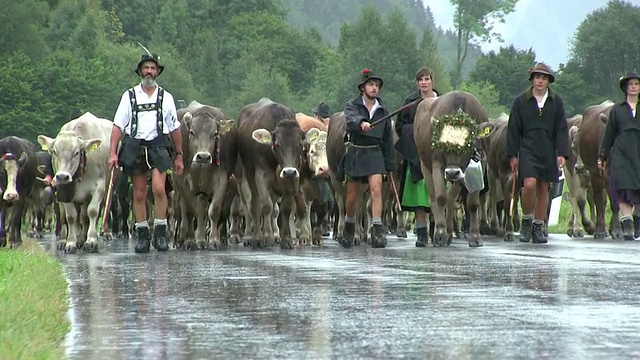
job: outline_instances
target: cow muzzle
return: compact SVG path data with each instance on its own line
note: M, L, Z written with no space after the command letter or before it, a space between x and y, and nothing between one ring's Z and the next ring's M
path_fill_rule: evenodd
M445 178L446 180L451 181L458 181L464 178L464 174L461 168L459 167L447 167L444 172Z
M329 174L329 167L327 166L321 166L315 169L315 177L327 177Z
M65 171L64 171L57 172L52 181L52 185L54 186L67 184L72 182L72 175L69 173Z
M292 167L286 167L282 169L280 173L280 178L299 178L299 172L296 168Z
M3 200L7 201L8 202L15 202L19 200L19 195L16 191L12 191L8 190L4 192L3 196Z
M195 154L192 160L192 162L197 163L207 164L211 164L213 159L211 153L206 151L200 151Z
M584 165L585 164L576 164L574 167L575 173L578 174L583 174L587 172L587 170Z

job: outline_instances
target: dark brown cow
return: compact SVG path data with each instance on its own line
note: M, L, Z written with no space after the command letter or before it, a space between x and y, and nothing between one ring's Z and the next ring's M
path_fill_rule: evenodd
M10 214L9 245L13 248L19 247L22 243L21 234L21 226L28 198L32 196L37 174L37 160L35 150L35 145L27 140L13 136L9 136L0 140L0 191L2 195L0 202L0 247L6 246L7 242L5 228L5 213L11 208Z
M578 148L583 167L589 172L595 200L596 210L596 227L594 235L594 239L603 239L607 237L605 226L605 210L606 202L605 191L609 192L609 180L608 171L601 172L597 167L597 162L599 154L600 143L603 136L606 121L608 120L608 115L613 105L612 101L606 101L598 105L593 105L586 108L582 120L577 136L579 144ZM619 208L618 204L611 201L612 216L611 221L611 235L613 239L622 238L622 231L618 215ZM582 171L583 169L579 167L575 171ZM609 193L610 200L612 195Z
M307 213L305 201L300 189L300 173L306 146L305 135L296 120L293 112L285 106L263 98L259 102L248 105L242 109L238 119L238 136L239 152L243 167L243 175L249 186L251 194L251 210L253 229L251 244L254 248L270 246L274 243L274 239L271 218L276 199L282 196L279 221L281 248L289 249L293 248L291 229L288 225L290 214L295 205L297 219L304 222Z
M341 242L343 238L344 225L345 219L346 184L337 177L340 169L341 161L345 153L344 137L346 129L346 119L343 112L339 112L332 115L330 119L327 138L327 157L330 169L330 175L331 181L334 191L336 204L338 209L338 213L334 222L333 233L334 240ZM367 200L369 199L368 184L361 184L359 188L358 202L356 206L356 232L354 240L354 245L359 245L362 241L367 242L368 226L363 226L363 224L369 224L367 208Z
M237 135L233 119L227 119L223 111L218 108L193 102L188 107L178 110L178 117L181 123L185 168L182 175L172 175L178 197L180 201L180 228L175 242L178 247L190 249L196 246L200 249L210 248L217 249L224 245L220 238L219 222L227 187L227 183L236 165L237 153ZM207 241L206 230L210 225L211 230ZM194 217L198 224L194 232Z
M414 127L414 136L421 161L421 166L431 199L431 208L435 221L435 227L433 243L436 246L448 246L452 240L453 226L456 199L465 176L464 172L474 154L475 149L480 146L476 140L480 135L487 136L495 126L488 122L488 117L482 106L472 94L466 92L454 91L445 94L435 99L425 99L419 105L416 112ZM475 144L466 154L458 154L447 152L434 148L432 144L433 128L438 118L443 115L454 115L458 113L468 114L475 122L475 135L464 129L453 126L450 130L454 132L437 140L455 145L459 142L466 142L471 135ZM478 211L480 207L479 192L470 192L467 198L467 208L470 213L470 226L469 247L477 247L483 245L479 229ZM446 191L445 180L452 182L459 186L452 186L450 192ZM445 225L445 206L447 211Z

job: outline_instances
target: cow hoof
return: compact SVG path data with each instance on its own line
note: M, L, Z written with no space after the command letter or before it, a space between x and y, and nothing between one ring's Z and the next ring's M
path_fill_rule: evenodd
M594 223L590 221L587 221L582 224L584 229L588 235L593 235L595 232L595 227Z
M309 246L311 243L310 238L307 236L303 236L305 237L299 237L298 240L298 244L301 246ZM282 242L281 243L282 245Z
M507 233L503 235L503 238L505 242L514 242L516 238L516 237L514 233Z
M196 242L193 240L186 240L183 244L182 250L196 250Z
M77 250L77 246L76 243L72 242L70 242L65 244L65 252L68 254L75 254Z
M11 249L15 249L19 248L22 244L22 241L14 241L16 242L11 242L9 245L9 246Z
M411 223L406 223L404 227L405 231L411 231L412 227Z
M406 238L408 237L407 232L405 229L397 229L396 232L396 237L401 238Z
M611 237L614 239L620 239L623 237L623 233L621 229L617 228L613 228L611 232Z
M448 234L444 233L435 233L434 236L433 245L436 247L448 246L449 242L449 238Z
M474 239L469 239L469 247L475 248L479 247L483 247L483 241L478 237L477 239L473 240Z
M222 244L219 240L215 239L209 242L208 247L209 250L219 250L222 248Z
M584 233L582 229L575 229L573 232L573 237L581 238L584 237Z
M605 239L607 236L606 232L604 231L596 231L598 232L594 232L593 236L594 238L599 240L601 239Z
M230 237L229 242L235 244L239 244L241 242L241 238L239 234L232 234Z
M497 237L505 237L506 233L507 232L503 229L497 229L497 231L495 233Z
M483 235L493 235L490 226L486 223L482 223L480 227L480 234Z
M200 250L204 250L207 249L207 244L206 240L197 240L196 243L196 248Z
M291 238L285 238L281 240L280 244L280 248L283 249L292 249L295 247Z
M104 234L100 237L104 240L102 241L111 241L113 240L113 236L110 232L109 234Z
M93 241L92 242L88 242L84 244L83 249L85 252L90 253L98 253L98 243Z

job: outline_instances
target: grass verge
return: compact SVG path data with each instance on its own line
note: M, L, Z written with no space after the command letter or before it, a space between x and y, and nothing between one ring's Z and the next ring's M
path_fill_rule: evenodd
M53 257L45 253L34 239L23 236L23 246L18 250L0 249L0 354L0 358L13 359L59 359L64 358L63 340L70 327L66 314L68 308L67 295L67 284L63 271L62 264Z

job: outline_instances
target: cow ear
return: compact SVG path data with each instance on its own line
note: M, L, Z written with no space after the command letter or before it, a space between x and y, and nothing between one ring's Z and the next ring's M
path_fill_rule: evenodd
M47 151L50 149L52 142L53 144L54 139L51 138L44 135L38 135L37 139L43 151Z
M96 138L94 139L85 140L84 143L84 147L85 151L93 151L98 149L102 142L101 139Z
M28 158L28 154L27 156L26 152L22 152L20 157L17 162L18 166L19 167L21 167L27 162Z
M310 128L306 133L306 139L308 143L310 143L315 142L318 138L320 130L316 128Z
M227 120L221 120L218 124L218 131L220 134L224 134L230 131L232 128L235 122L235 120L233 119L229 119Z
M47 166L43 165L39 165L38 164L37 169L40 174L45 175L45 167Z
M272 136L270 132L268 130L264 129L255 129L252 134L252 138L259 143L264 144L268 144L272 143Z
M478 125L478 138L484 138L490 135L493 130L495 129L495 125L489 122L485 122Z

